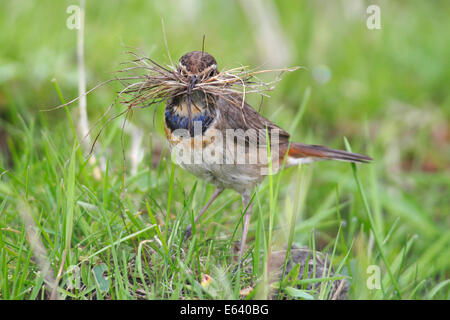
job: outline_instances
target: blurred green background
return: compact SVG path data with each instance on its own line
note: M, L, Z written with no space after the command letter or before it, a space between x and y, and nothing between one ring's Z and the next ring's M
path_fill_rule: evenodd
M395 223L390 252L396 255L412 236L417 235L407 267L419 261L436 264L434 269L422 273L423 278L438 283L448 278L450 261L449 249L450 203L450 34L450 1L196 1L147 1L87 1L86 6L85 31L85 63L88 89L112 77L128 57L124 54L128 46L140 49L144 54L161 63L169 64L162 28L163 21L169 50L174 61L188 51L201 50L202 36L206 35L205 50L217 58L219 69L245 65L252 67L283 67L300 65L306 68L285 75L274 91L261 103L261 113L288 131L309 86L311 95L299 126L291 134L294 141L344 148L343 137L349 138L353 151L371 155L375 160L371 168L361 168L360 175L365 183L379 231L385 236ZM0 179L5 185L0 191L0 223L4 229L10 227L20 230L20 221L15 213L15 207L7 203L7 186L15 185L17 193L25 189L16 180L25 181L31 172L39 176L39 169L27 171L46 156L43 145L50 139L55 150L60 150L63 161L69 159L73 139L64 109L45 113L40 110L59 105L60 101L51 80L55 78L67 101L77 96L76 30L71 30L65 25L70 14L65 10L78 1L30 0L2 1L0 7L0 170ZM308 171L312 177L305 206L305 218L313 215L314 210L339 183L344 197L355 188L349 165L328 162L313 165ZM145 155L139 169L149 169L151 134L154 162L165 149L161 117L162 110L159 106L154 124L152 110L135 111L132 121L144 134L143 144ZM121 179L120 120L113 123L100 138L114 175ZM98 89L87 97L89 120L93 124L112 102L120 85L114 84ZM381 30L368 30L366 7L375 3L381 7ZM178 182L191 187L196 179L178 169ZM364 230L365 218L360 201L356 199L355 215ZM322 229L324 242L336 233L336 227ZM35 179L34 184L38 193L46 188L45 182ZM372 296L362 289L353 292L352 298ZM46 207L41 198L34 204L43 215ZM15 241L4 232L4 249ZM76 125L78 114L75 104L69 108ZM257 110L261 102L257 96L248 99ZM429 248L437 242L441 243L436 252L429 253ZM448 298L448 287L440 297ZM305 236L298 235L297 240L302 243ZM125 148L129 148L130 142L127 136ZM293 176L295 171L287 171L288 176Z

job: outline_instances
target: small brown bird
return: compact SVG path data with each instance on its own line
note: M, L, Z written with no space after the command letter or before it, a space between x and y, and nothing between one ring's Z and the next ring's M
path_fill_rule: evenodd
M244 251L252 210L250 202L252 189L261 182L267 174L274 174L281 168L284 161L286 167L321 160L338 160L359 163L370 162L371 158L364 155L337 150L317 145L310 145L292 142L288 133L261 115L245 102L245 96L231 92L216 94L199 90L202 83L217 81L218 70L215 58L204 51L192 51L181 57L177 71L178 74L188 80L188 92L169 97L165 109L165 131L172 153L173 159L182 167L196 176L216 186L216 191L195 219L196 223L222 191L229 187L241 194L245 214L240 249L240 257ZM192 225L186 231L186 236L190 236Z

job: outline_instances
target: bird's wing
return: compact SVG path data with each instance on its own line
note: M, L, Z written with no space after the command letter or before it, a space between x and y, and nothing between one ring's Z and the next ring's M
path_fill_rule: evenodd
M242 103L241 97L234 95L229 95L217 98L217 108L219 109L222 120L221 129L242 129L250 139L256 141L259 147L267 147L266 132L266 128L271 138L272 143L277 143L281 145L287 144L289 141L289 134L281 128L269 120L264 117L256 111L246 102ZM274 135L277 130L278 138Z
M249 134L245 136L245 141L256 141L259 148L264 148L267 146L266 133L266 127L269 134L271 145L271 149L274 150L274 143L277 143L276 149L281 160L287 155L287 165L294 165L300 163L307 163L319 160L336 160L359 163L364 163L369 162L373 159L364 155L329 148L324 146L316 145L310 145L293 142L289 144L289 134L275 124L258 113L247 103L242 104L242 100L238 97L234 96L229 98L226 99L219 97L217 105L223 118L222 129L241 129L245 131L252 129L257 132L256 135ZM278 139L272 139L274 130L278 131Z

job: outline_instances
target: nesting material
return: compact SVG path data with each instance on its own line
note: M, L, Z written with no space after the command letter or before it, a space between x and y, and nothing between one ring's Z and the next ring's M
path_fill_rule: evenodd
M134 59L124 64L128 66L118 72L127 76L115 78L124 85L124 89L120 92L121 102L131 107L145 107L162 102L168 98L184 94L188 94L188 89L190 85L190 78L174 65L164 66L149 58L140 56L133 52L128 52ZM234 68L220 72L213 76L204 76L199 79L191 91L200 91L206 94L224 97L237 94L245 97L246 94L255 93L268 97L267 92L273 90L283 73L297 70L301 67L265 70L251 70L244 66ZM278 74L275 80L270 82L265 82L258 78L260 74L274 72ZM241 107L235 103L237 107Z

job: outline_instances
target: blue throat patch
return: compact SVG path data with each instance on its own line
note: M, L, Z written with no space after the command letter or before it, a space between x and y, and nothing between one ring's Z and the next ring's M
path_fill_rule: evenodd
M165 113L165 118L167 126L171 131L178 129L184 129L189 130L191 137L195 136L194 135L194 121L198 121L202 123L202 135L206 130L210 126L214 119L210 114L203 113L198 115L193 116L191 119L191 123L190 130L189 129L189 120L188 116L180 115L172 111L167 110Z

